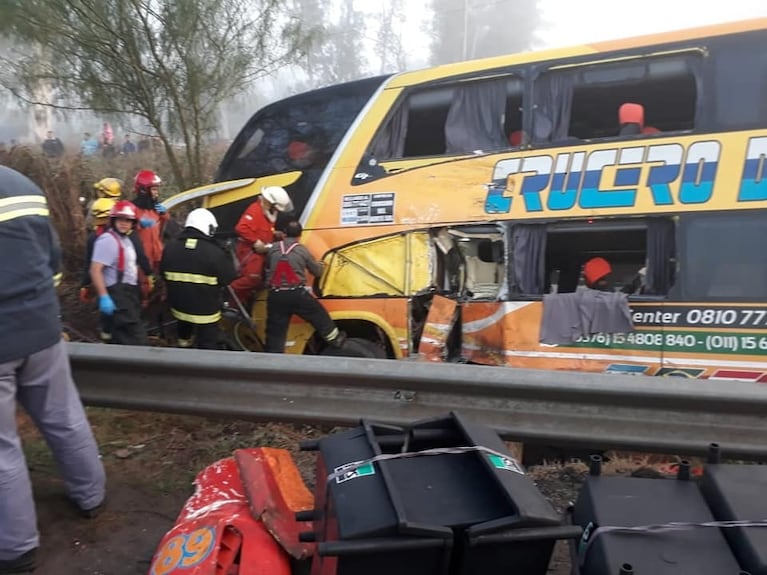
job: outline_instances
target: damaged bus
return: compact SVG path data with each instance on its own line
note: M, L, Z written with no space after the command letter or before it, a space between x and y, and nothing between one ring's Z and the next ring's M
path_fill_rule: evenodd
M509 55L352 82L286 98L257 112L241 131L222 161L215 184L179 194L171 204L197 199L216 213L222 232L232 231L240 214L264 185L283 185L290 193L305 231L303 241L327 266L313 291L363 356L473 362L479 364L767 382L767 50L767 18L536 53ZM572 296L583 290L582 264L596 255L610 261L616 288L615 304L630 322L630 328L596 329L587 305ZM299 354L319 348L310 326L294 319L286 351ZM263 299L251 310L258 330L264 327ZM546 337L545 333L562 332L562 321L573 337ZM563 304L578 313L557 313Z

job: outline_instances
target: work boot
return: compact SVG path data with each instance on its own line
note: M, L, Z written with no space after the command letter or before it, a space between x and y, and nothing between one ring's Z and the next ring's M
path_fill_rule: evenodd
M99 516L104 511L106 503L107 502L103 501L94 507L88 509L78 508L81 517L87 519L93 519Z
M328 342L329 346L337 348L341 348L345 342L347 338L347 334L343 331L339 330L338 335L332 340Z
M36 566L36 556L37 548L33 548L15 559L11 560L0 560L0 575L13 574L29 573L33 572Z
M106 499L102 500L102 502L94 506L87 509L83 508L70 498L69 501L73 505L77 512L82 518L87 519L93 519L99 516L104 510L106 506Z

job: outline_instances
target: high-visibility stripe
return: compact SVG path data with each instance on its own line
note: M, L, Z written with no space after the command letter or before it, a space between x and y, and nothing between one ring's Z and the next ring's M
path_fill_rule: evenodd
M59 272L61 273L58 273L53 276L54 286L57 287L60 285L61 281L62 281L63 273Z
M45 196L41 195L25 195L21 196L14 196L0 199L0 211L3 211L6 207L15 206L19 204L32 203L40 204L47 207L47 202Z
M28 216L42 216L46 217L50 214L45 197L38 195L26 195L24 196L18 196L0 199L0 222L7 221L21 217Z
M326 335L325 334L324 338L327 342L331 342L337 338L339 334L339 331L337 327L334 327L332 331Z
M179 272L172 272L166 271L164 274L165 280L186 283L214 285L218 285L217 277L213 276L208 276L200 274L195 274Z
M176 308L171 308L171 313L176 319L195 324L207 324L214 323L220 320L222 316L221 312L219 311L213 314L207 315L200 315L188 314L175 309Z

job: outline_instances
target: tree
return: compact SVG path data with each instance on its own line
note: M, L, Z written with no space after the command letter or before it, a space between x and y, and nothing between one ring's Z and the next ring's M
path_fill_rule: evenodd
M432 8L434 12L432 35L432 61L434 65L484 57L494 56L523 51L531 47L539 20L538 4L537 0L495 0L487 2L476 0L432 0Z
M303 22L315 22L322 30L321 34L315 34L311 49L306 51L306 57L297 63L305 72L308 80L303 84L299 83L295 88L302 89L309 89L358 79L365 74L366 60L364 56L364 43L366 26L364 13L357 10L354 5L354 0L339 0L334 3L328 0L294 0L295 10Z
M406 53L402 41L402 35L400 31L406 15L402 0L391 0L383 4L378 19L379 26L374 46L374 52L378 57L380 64L378 74L406 70Z
M216 128L219 104L243 91L252 82L301 57L316 31L289 16L279 0L187 0L180 2L165 0L4 0L0 9L0 32L19 41L16 50L0 60L5 67L1 82L26 103L70 110L88 110L108 116L128 115L140 118L160 137L179 188L202 184L202 153L206 135ZM39 95L48 93L53 97L41 100ZM40 86L52 86L53 91L41 90Z

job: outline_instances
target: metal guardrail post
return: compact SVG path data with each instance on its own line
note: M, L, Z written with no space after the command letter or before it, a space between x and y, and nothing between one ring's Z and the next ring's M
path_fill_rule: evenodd
M748 383L521 369L421 362L178 349L70 343L68 347L75 379L86 404L106 407L315 424L355 425L361 417L392 424L404 424L458 410L467 417L497 429L502 436L518 441L598 449L618 449L705 455L711 442L719 443L728 456L767 460L767 386Z

